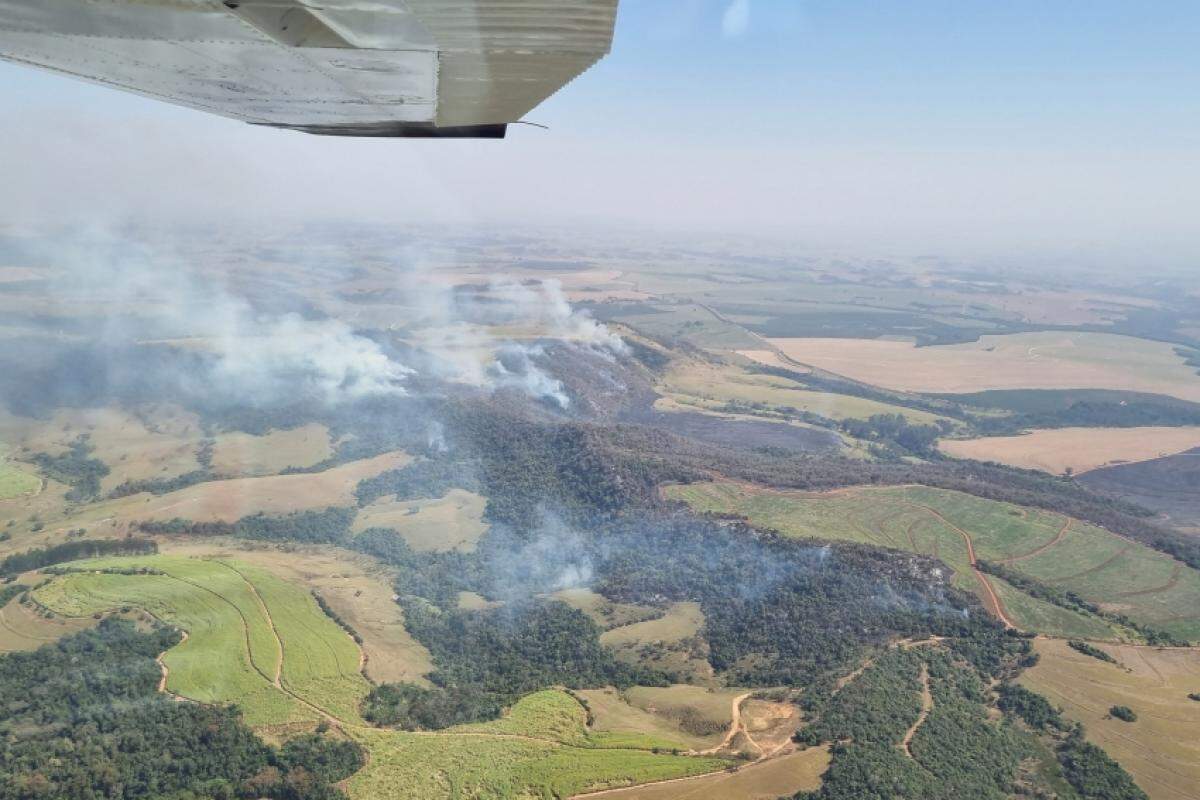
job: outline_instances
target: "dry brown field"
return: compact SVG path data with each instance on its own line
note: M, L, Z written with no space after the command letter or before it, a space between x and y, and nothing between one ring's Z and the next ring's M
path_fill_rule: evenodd
M589 589L583 588L573 588L558 591L550 596L554 599L559 600L585 613L603 629L608 630L656 618L664 614L661 610L648 606L615 602Z
M68 635L93 626L99 622L90 618L79 619L57 616L49 620L35 612L32 608L23 606L15 599L0 609L0 653L36 649Z
M415 551L446 551L451 550L472 551L488 527L481 519L487 502L483 496L459 489L451 489L444 498L397 501L390 496L379 499L359 510L352 529L357 532L370 528L389 528L397 531Z
M218 434L213 450L212 466L216 474L230 476L256 476L276 474L289 467L307 467L317 464L333 454L327 427L316 423L311 423L294 429L273 431L260 436L239 432Z
M1023 435L956 440L942 439L938 447L945 453L955 457L998 462L1023 468L1038 469L1054 474L1061 474L1069 468L1076 474L1111 464L1143 461L1177 453L1200 446L1200 427L1136 427L1132 428L1070 428L1033 430Z
M78 409L60 409L46 421L30 421L19 442L27 452L63 453L81 435L86 435L93 448L92 456L104 462L111 470L100 482L102 493L107 493L126 481L172 478L199 469L195 454L203 434L196 416L175 407L164 405L142 409L136 414L116 408Z
M916 348L911 342L885 340L809 338L769 340L795 361L893 390L938 393L965 393L996 389L1053 389L1092 388L1119 389L1163 394L1200 402L1200 375L1186 365L1170 344L1111 334L1064 332L1043 332L981 337L977 342Z
M136 521L180 518L203 522L221 521L230 522L255 513L280 514L306 510L319 510L332 506L353 506L355 502L354 490L360 480L410 463L413 459L403 452L395 451L370 458L347 463L322 472L211 481L162 495L141 494L93 504L58 524L64 527L99 527L105 524L124 525Z
M579 796L580 800L587 798L622 800L777 800L781 797L789 797L800 791L813 791L820 787L821 777L828 767L831 758L827 746L808 749L739 768L736 772L721 772L698 777Z
M703 627L705 619L698 602L677 602L668 607L664 616L613 628L600 635L600 643L613 651L617 659L687 675L688 681L708 685L714 678L714 673L708 660L706 646L701 642L693 642Z
M1061 640L1037 640L1034 645L1040 657L1039 663L1024 673L1019 681L1061 707L1068 718L1084 723L1088 738L1117 760L1153 800L1195 800L1200 784L1200 702L1187 699L1189 693L1200 691L1200 648L1165 649L1127 645L1098 645L1120 662L1116 666L1076 652ZM1111 717L1108 712L1113 705L1126 705L1136 712L1138 719L1131 724Z

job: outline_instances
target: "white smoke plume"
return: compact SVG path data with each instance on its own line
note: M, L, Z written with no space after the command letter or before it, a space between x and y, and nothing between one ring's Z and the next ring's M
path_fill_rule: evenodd
M347 323L331 318L310 318L294 311L263 310L224 286L225 275L196 266L182 256L161 248L131 244L128 240L93 231L85 244L58 243L46 250L45 259L53 268L60 296L67 305L104 309L103 343L114 348L134 342L156 342L201 353L209 366L204 373L173 376L177 383L253 405L300 399L299 395L332 404L371 395L404 393L403 381L413 370L390 359L377 342L355 332Z
M403 393L403 380L412 370L391 360L376 342L356 334L344 323L335 319L307 320L294 312L280 316L238 315L232 326L210 340L217 344L213 379L232 385L251 387L261 396L281 399L301 379L310 391L328 404L374 395Z
M572 308L562 291L561 282L553 279L531 283L519 283L509 280L492 282L491 294L530 321L539 324L548 330L550 336L576 342L618 355L627 353L627 347L621 338L607 329L603 324L595 320L587 311Z
M538 346L528 346L509 344L501 348L488 371L496 387L515 387L532 397L551 401L564 410L570 407L570 399L562 383L545 372L533 362L532 357L544 355L544 351Z
M459 293L418 266L401 278L400 287L416 316L408 334L412 342L431 357L421 368L440 378L488 389L511 388L566 409L572 404L563 384L538 364L548 356L540 344L494 333L493 326L520 326L536 332L539 337L564 340L610 358L629 353L624 341L585 311L571 307L558 280L518 281L508 277L494 278L474 293Z

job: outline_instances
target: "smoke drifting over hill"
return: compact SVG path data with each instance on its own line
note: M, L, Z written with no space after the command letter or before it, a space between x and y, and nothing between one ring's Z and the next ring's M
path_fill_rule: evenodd
M389 347L387 331L356 327L336 317L322 301L330 287L310 285L302 267L288 275L257 267L246 275L236 268L198 263L185 254L105 232L73 238L37 240L23 255L36 267L29 291L36 302L11 318L20 328L3 357L10 380L0 379L0 397L29 399L31 386L46 392L50 403L97 404L116 397L154 399L204 398L203 402L264 408L301 401L332 406L372 397L406 395L412 379L455 382L487 391L510 389L565 410L572 405L569 393L553 372L544 341L563 339L608 358L627 352L623 341L586 313L571 308L556 281L516 281L501 278L469 291L436 280L408 252L400 251L395 290L411 313L397 318L391 327L402 332L405 348ZM354 268L350 256L337 274L316 276L331 284Z

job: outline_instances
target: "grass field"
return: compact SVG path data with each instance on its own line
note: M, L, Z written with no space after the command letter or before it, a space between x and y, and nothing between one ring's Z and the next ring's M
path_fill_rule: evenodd
M430 800L470 798L481 800L508 800L512 798L559 798L598 788L620 786L717 771L729 762L717 759L656 754L647 750L575 747L540 739L478 735L425 735L357 729L351 734L371 751L370 762L347 782L346 789L353 800Z
M1130 634L1093 615L1086 615L1060 607L1030 596L995 576L988 576L988 580L998 596L1007 614L1023 628L1055 637L1089 639L1115 639L1128 638Z
M735 699L744 693L745 689L709 687L689 684L676 684L668 687L632 687L620 693L616 700L608 698L610 717L606 720L603 714L597 714L597 726L628 730L629 725L645 721L644 715L650 715L656 722L652 731L671 731L669 738L680 737L700 749L711 747L719 743L730 727L732 720L732 706ZM600 711L607 705L602 702Z
M219 434L215 440L212 456L212 467L217 474L225 476L256 476L276 474L288 467L308 467L318 463L332 455L328 429L317 423L310 424L287 430L276 430L260 436L237 432Z
M166 556L76 561L75 568L148 567L161 574L135 575L77 572L57 577L33 594L40 603L62 615L82 617L130 606L140 608L188 632L188 639L169 651L162 659L168 670L167 690L203 702L234 702L241 707L250 725L268 725L317 719L322 711L343 721L358 722L357 703L370 688L358 671L358 649L348 635L323 613L308 592L261 569L233 561L226 562Z
M1193 649L1167 649L1106 645L1102 647L1120 663L1116 666L1079 653L1060 641L1038 640L1034 645L1040 657L1039 664L1022 674L1020 682L1060 706L1067 717L1084 723L1089 739L1102 747L1126 769L1153 800L1191 800L1200 786L1200 704L1187 698L1188 693L1200 691L1200 651ZM1130 723L1111 718L1107 710L1114 705L1127 705L1137 713L1137 721Z
M612 629L660 617L664 612L659 609L648 606L615 602L591 590L582 588L573 588L559 591L550 596L585 613L602 628L606 631Z
M486 499L479 495L459 489L451 489L444 498L397 501L388 497L381 498L359 510L352 527L357 532L374 527L395 529L415 551L442 551L451 550L472 551L488 526L482 520Z
M563 798L587 790L706 773L722 769L728 762L718 759L653 753L651 747L670 747L674 743L639 732L629 733L587 729L585 709L565 692L548 689L522 698L505 716L496 721L425 734L353 728L348 732L370 749L371 757L366 767L348 781L347 789L352 798L419 800L430 798Z
M729 483L704 483L668 488L667 493L698 510L738 514L758 525L801 537L854 541L935 555L954 570L954 584L988 598L971 569L966 543L968 536L977 558L1005 563L1009 568L1070 591L1138 621L1194 641L1200 638L1200 573L1154 550L1091 525L1048 512L982 499L956 492L922 487L860 488L818 494L773 491ZM1009 610L1016 624L1034 630L1067 630L1086 624L1075 615L1065 616L1007 586L1002 589L1014 602Z
M835 419L864 418L879 414L901 414L914 424L931 424L938 419L934 414L852 396L807 390L800 384L782 377L748 372L732 364L716 364L695 360L677 360L658 386L658 390L665 396L685 406L704 408L720 407L731 401L789 407Z
M681 339L701 348L717 350L737 350L761 347L761 342L738 325L719 320L708 310L698 305L690 304L647 304L630 305L627 313L623 313L616 317L617 321L659 340Z
M0 441L0 501L18 498L35 492L41 487L41 480L35 475L8 460L8 450L4 442Z
M147 566L158 573L135 575L77 571L61 575L36 591L37 600L60 614L90 621L95 613L136 606L189 632L186 640L164 654L168 691L202 702L237 702L251 725L291 731L294 723L312 723L326 715L370 749L369 765L346 783L351 798L416 798L565 796L589 789L697 774L721 769L727 763L719 759L656 754L652 748L672 749L682 743L647 731L588 730L584 708L564 691L548 690L524 697L499 720L426 734L375 729L363 724L357 709L369 686L359 673L359 651L349 636L325 616L307 590L259 564L270 556L256 552L247 558L204 559L174 555L82 561L69 565L76 570ZM287 570L303 572L306 567L293 563Z
M666 745L673 748L702 750L720 744L724 729L720 720L711 725L713 732L701 735L683 729L677 714L675 718L667 713L658 713L657 706L649 705L654 711L634 705L626 699L626 693L610 687L605 689L583 690L576 692L587 701L593 716L592 730L616 735L646 737L662 741ZM730 701L726 699L726 716L728 718ZM725 719L724 726L729 725Z
M170 541L159 546L166 554L234 560L269 570L283 579L318 591L331 608L363 638L362 648L366 657L365 674L373 681L426 683L424 676L434 669L428 649L414 639L405 627L403 609L393 601L394 585L393 574L370 558L329 546L307 547L292 545L281 547L255 542L231 542L226 539Z
M632 663L640 663L647 667L681 672L687 675L689 680L705 683L714 679L703 642L695 639L704 626L705 618L697 602L677 602L668 607L665 614L660 617L612 628L600 635L600 644L613 650L618 659Z
M954 457L998 462L1024 468L1037 469L1059 475L1069 468L1076 474L1110 464L1143 461L1177 453L1200 446L1200 427L1136 427L1132 428L1071 428L1034 430L1022 435L959 440L943 439L938 445L942 451Z
M998 336L986 335L971 343L917 348L907 342L869 339L776 339L771 342L796 361L868 383L897 390L939 393L971 393L994 389L1056 389L1089 388L1120 389L1164 394L1192 401L1200 400L1200 375L1186 365L1169 344L1113 334L1065 332L1041 332Z

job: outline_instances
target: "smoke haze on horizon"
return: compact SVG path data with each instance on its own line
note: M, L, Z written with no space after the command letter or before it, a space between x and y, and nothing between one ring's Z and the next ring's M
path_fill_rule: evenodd
M7 190L0 199L0 219L10 226L82 221L247 222L363 220L384 223L434 222L459 226L537 224L630 226L664 232L698 231L782 237L811 245L971 256L1054 254L1135 266L1200 262L1200 233L1193 218L1200 201L1200 104L1193 102L1200 62L1188 34L1200 20L1200 9L1185 3L1160 4L1152 12L1116 2L1089 3L1087 15L1039 3L985 4L916 3L889 9L866 3L676 0L651 6L623 3L613 54L530 115L551 131L515 126L504 142L345 141L261 129L32 70L0 63L0 126L7 132L0 162Z

